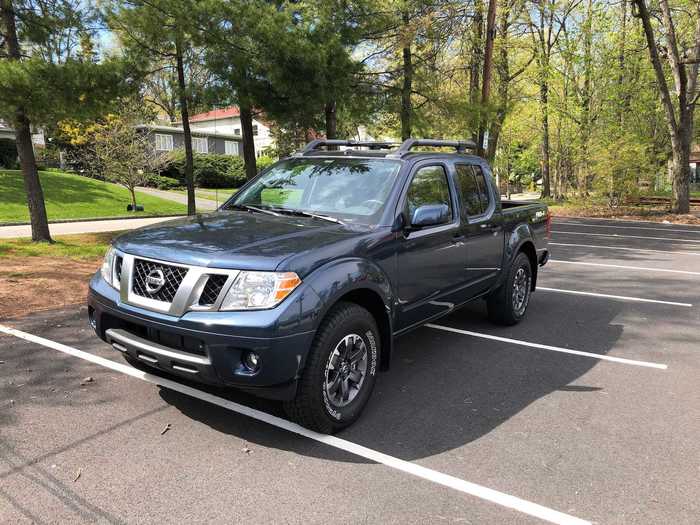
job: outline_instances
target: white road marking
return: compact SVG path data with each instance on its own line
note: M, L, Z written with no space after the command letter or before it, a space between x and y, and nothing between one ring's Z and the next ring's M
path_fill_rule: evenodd
M643 267L632 266L611 264L576 261L568 261L551 259L547 262L558 264L566 264L581 265L601 267L605 267L634 270L671 273L690 275L700 275L700 272L696 272L681 270L677 270L657 268Z
M578 295L598 297L622 300L627 301L662 304L686 307L692 307L693 305L689 303L676 302L650 299L626 296L614 295L589 292L573 290L561 289L542 287L538 285L537 288L538 291L545 291L563 293Z
M486 339L528 347L564 353L608 361L631 365L665 370L669 367L665 364L628 359L616 357L603 354L599 354L575 350L514 339L497 336L483 333L464 330L442 325L429 323L424 326L431 328L446 331L478 338Z
M473 483L374 450L337 437L318 433L286 420L165 378L156 376L124 364L118 363L60 343L11 328L0 324L0 332L40 345L50 348L147 382L167 388L288 431L389 467L461 492L555 524L568 525L592 525L591 522Z
M568 221L560 221L560 224L570 225L585 226L593 228L610 228L633 229L650 230L661 231L676 232L691 233L700 234L700 230L679 229L675 228L662 228L658 227L638 226L630 226L608 225L600 225L588 224L580 222Z
M651 252L669 254L678 254L696 256L700 256L700 252L673 251L669 250L660 250L614 246L596 245L582 244L568 243L548 242L549 245L563 246L596 248L609 249L628 251Z
M633 238L653 240L659 240L679 242L700 243L700 239L680 239L664 237L655 237L631 235L611 234L581 232L568 231L553 230L552 229L552 233L556 233L574 235L601 236L605 237L622 238Z

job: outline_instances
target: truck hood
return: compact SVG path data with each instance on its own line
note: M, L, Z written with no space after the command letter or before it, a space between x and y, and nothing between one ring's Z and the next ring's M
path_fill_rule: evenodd
M292 216L274 216L243 211L221 211L174 220L142 228L120 235L114 242L114 247L129 254L178 263L228 269L251 269L273 271L287 257L329 245L369 230L365 227L346 226L312 218Z

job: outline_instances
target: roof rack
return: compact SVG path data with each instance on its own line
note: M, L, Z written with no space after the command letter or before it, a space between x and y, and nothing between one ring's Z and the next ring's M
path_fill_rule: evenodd
M388 149L392 149L399 145L399 142L383 141L360 141L352 140L330 139L318 139L310 142L302 149L293 154L296 156L303 156L323 147L334 146L366 147L371 150Z
M476 150L476 144L472 141L435 140L431 139L417 139L409 138L403 142L397 151L387 155L387 157L396 158L400 158L409 153L410 153L412 148L420 146L431 147L440 147L455 148L457 153L463 153L467 150Z

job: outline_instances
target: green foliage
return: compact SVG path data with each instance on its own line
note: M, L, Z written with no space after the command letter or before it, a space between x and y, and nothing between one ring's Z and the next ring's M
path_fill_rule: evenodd
M263 170L273 164L276 160L268 155L262 155L256 159L256 163L257 171L259 172Z
M194 162L193 172L196 186L207 188L225 188L240 187L246 180L242 157L228 155L206 154L199 154L195 153L193 158ZM185 176L185 155L184 150L180 149L171 153L169 166L161 172L162 176L173 178L184 184Z
M131 201L128 190L118 185L67 173L41 171L40 178L44 190L47 213L49 220L76 219L88 219L127 216L126 207ZM0 222L27 222L29 218L23 187L22 174L18 171L0 171ZM146 210L132 215L160 215L183 214L187 209L181 204L149 195L138 193L138 201Z
M179 189L183 186L182 182L174 178L159 175L149 174L145 182L145 186L152 187L163 190L170 190Z
M2 138L4 139L0 139L0 168L16 169L18 165L18 155L16 145L14 140Z

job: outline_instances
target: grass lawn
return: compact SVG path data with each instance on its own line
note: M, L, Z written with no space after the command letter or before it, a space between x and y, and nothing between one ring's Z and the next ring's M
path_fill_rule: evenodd
M86 234L58 236L54 239L55 243L34 243L28 238L0 240L0 258L7 257L48 257L54 259L60 258L77 259L90 259L102 257L106 252L112 238L120 232L102 232ZM27 268L31 270L31 263L27 263Z
M49 172L39 172L44 193L47 212L49 221L67 219L87 219L122 216L165 215L186 213L186 205L137 192L137 204L145 206L145 211L136 213L127 212L126 207L131 201L128 190L118 185L67 173ZM12 170L0 170L0 222L29 222L29 217L21 172Z

